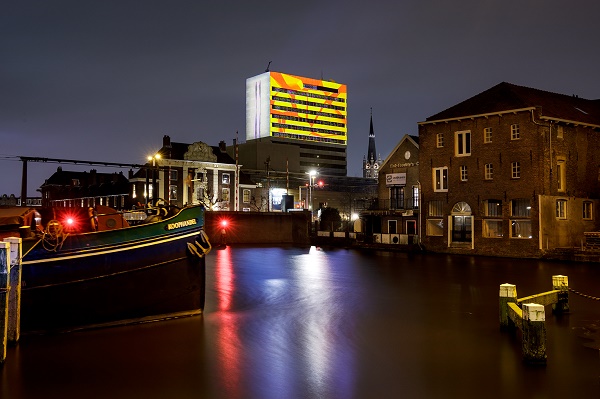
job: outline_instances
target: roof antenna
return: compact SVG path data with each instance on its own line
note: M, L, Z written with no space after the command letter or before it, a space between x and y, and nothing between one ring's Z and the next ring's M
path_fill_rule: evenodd
M265 72L269 72L270 71L269 68L272 61L269 61L267 68L266 68Z

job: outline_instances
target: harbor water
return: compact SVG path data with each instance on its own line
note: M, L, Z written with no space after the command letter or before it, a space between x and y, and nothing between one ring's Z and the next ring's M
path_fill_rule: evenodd
M547 365L542 367L523 364L520 336L499 329L499 286L504 283L516 284L519 298L552 289L552 275L568 275L570 288L591 296L600 296L600 267L596 264L559 263L534 260L311 248L227 248L208 254L206 309L202 316L146 324L46 336L25 337L16 347L9 348L4 366L0 368L0 397L13 399L36 398L483 398L598 398L600 391L600 301L570 292L570 315L555 316L546 307Z

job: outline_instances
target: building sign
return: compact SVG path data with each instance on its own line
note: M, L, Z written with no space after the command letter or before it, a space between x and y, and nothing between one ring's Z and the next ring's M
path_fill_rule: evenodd
M390 174L386 174L386 186L390 186L395 185L405 186L406 184L406 173L394 173Z

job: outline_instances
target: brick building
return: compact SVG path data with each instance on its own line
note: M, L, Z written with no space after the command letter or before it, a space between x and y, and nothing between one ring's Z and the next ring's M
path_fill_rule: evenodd
M128 189L128 179L121 173L101 173L94 169L89 172L65 171L60 165L55 172L41 185L42 201L41 205L47 207L92 207L98 205L109 206L119 210L128 208L130 205Z
M428 118L419 124L420 152L420 181L422 188L422 242L428 250L443 252L538 257L558 248L580 246L584 231L597 231L599 224L595 211L600 204L600 100L589 100L501 82L492 88Z
M367 238L372 235L374 243L406 244L414 242L413 236L418 235L419 201L419 137L415 136L405 135L396 146L382 164L378 174L378 198L376 204L369 209L361 212L361 217L365 222L365 233Z

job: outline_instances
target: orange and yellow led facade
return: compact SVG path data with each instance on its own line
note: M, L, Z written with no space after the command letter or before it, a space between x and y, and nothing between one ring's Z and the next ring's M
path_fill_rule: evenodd
M346 146L347 142L347 89L346 85L333 82L302 77L276 72L266 72L260 75L247 79L246 86L246 139L250 140L265 137L272 137Z

